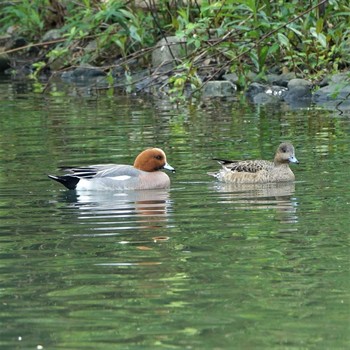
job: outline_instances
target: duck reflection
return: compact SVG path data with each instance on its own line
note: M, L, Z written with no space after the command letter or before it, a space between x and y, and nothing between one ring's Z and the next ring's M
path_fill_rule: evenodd
M279 219L280 221L289 223L298 221L297 214L297 201L293 196L295 192L295 182L286 182L284 183L249 184L219 183L215 184L215 190L220 193L220 198L224 201L234 202L238 204L236 209L276 209L276 213L279 214Z
M93 191L67 192L65 198L73 208L79 208L78 218L90 223L95 223L95 231L99 231L103 230L107 231L112 231L116 234L115 230L148 228L155 229L167 226L171 203L168 189L158 189L156 190L142 190L136 191L114 192Z

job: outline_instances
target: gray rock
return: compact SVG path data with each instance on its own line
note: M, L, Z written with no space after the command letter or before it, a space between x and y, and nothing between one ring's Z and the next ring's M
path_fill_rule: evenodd
M48 31L43 35L41 41L44 42L54 41L61 38L62 36L59 30L57 29L52 29Z
M260 80L258 76L259 75L254 72L250 71L248 71L245 76L248 81L253 82L258 82Z
M235 73L227 73L229 74L224 74L222 77L223 79L232 83L236 85L238 85L239 81L239 78L237 74Z
M28 43L26 39L21 37L11 37L11 39L10 40L6 42L5 46L6 50L9 50L19 48L27 45Z
M69 83L76 83L82 86L91 84L95 84L97 86L104 86L108 85L105 77L106 73L102 70L98 68L87 65L83 65L73 70L63 72L60 76L63 81Z
M63 71L60 75L61 79L66 82L70 82L72 81L72 77L73 71L71 70L67 71Z
M296 77L295 73L291 72L292 73L283 73L279 75L273 74L267 75L267 80L270 84L280 86L287 87L289 81L296 78Z
M266 85L254 82L255 83L250 84L246 92L247 97L253 99L255 95L259 94L260 93L264 93L266 89Z
M288 89L292 89L296 87L308 87L310 90L312 86L312 83L310 81L303 79L295 78L290 80L287 85Z
M288 83L288 89L283 95L284 101L288 103L292 108L302 108L306 107L310 105L312 100L312 93L311 91L312 83L304 79L291 79Z
M292 102L296 100L305 99L311 99L312 96L310 88L306 86L295 86L287 91L284 96L284 100L287 102Z
M252 101L256 104L267 104L280 103L280 98L277 96L265 93L266 92L260 92L253 97Z
M274 74L270 73L272 74L267 74L266 77L266 82L270 83L268 84L273 84L278 85L274 83L279 80L279 74Z
M280 98L278 99L282 99L282 98L286 90L286 88L281 86L277 86L273 85L274 86L267 86L265 90L265 92L266 94L274 96Z
M89 42L84 49L84 52L87 53L93 53L97 51L98 49L98 45L96 40L93 40Z
M284 96L284 101L287 102L290 107L295 109L298 108L305 108L309 106L311 106L310 105L312 101L312 94L310 88L306 86L296 86L289 90L288 90Z
M289 81L288 85L288 89L284 95L283 97L286 102L291 103L298 101L296 100L307 99L311 99L312 96L311 89L312 84L308 81L303 79L293 79Z
M95 78L101 76L105 76L106 74L104 71L99 68L88 65L82 65L74 70L72 74L72 79L79 80L87 80L93 78Z
M341 84L333 84L322 88L315 92L313 96L313 101L317 104L322 105L323 108L327 108L331 110L337 109L338 111L345 110L350 111L350 84L343 83Z
M349 83L350 81L350 72L344 72L342 73L338 73L331 76L327 76L323 78L321 82L319 84L320 87L322 87L333 84L337 84L348 81Z
M345 72L341 73L335 74L329 79L331 80L330 83L338 84L344 82L348 82L350 85L350 72Z
M10 68L10 60L9 56L5 53L4 54L5 49L2 47L0 47L0 72L4 72L6 69Z
M271 96L278 99L279 100L281 100L283 96L286 91L286 88L280 86L276 86L266 85L258 83L252 83L248 88L247 92L246 93L247 97L251 99L253 102L257 101L261 101L265 99L261 94L265 94L267 96ZM258 95L260 95L258 98L254 98Z
M350 99L350 83L346 84L347 83L343 83L341 84L332 84L324 87L316 91L313 96L313 100L318 103L326 102L331 101L338 101L346 99Z
M208 81L204 86L202 92L202 96L205 97L225 97L232 96L236 93L237 89L236 85L228 81Z
M156 46L152 53L152 64L154 68L167 64L171 66L175 65L177 60L186 57L189 53L193 51L184 41L184 39L181 39L175 36L169 36L171 37L164 38L159 41Z
M5 35L0 35L0 47L5 46L7 42L11 39L11 35L7 34L3 34Z

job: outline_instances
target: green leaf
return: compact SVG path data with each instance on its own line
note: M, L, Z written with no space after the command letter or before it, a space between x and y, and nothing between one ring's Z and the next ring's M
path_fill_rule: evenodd
M263 66L265 65L267 54L268 56L269 50L269 46L266 46L262 47L259 53L259 58L258 56L259 62L259 71L261 71Z
M326 36L322 33L319 33L317 37L317 38L321 45L325 48L327 48L327 40Z
M325 48L327 48L327 40L326 36L322 33L317 33L317 32L316 28L312 27L311 29L310 27L310 33L311 33L313 37L315 37L320 44Z
M198 49L199 49L201 45L201 41L197 39L195 41L194 39L194 44L197 50Z
M289 47L290 45L289 39L283 34L282 33L278 33L277 35L278 39L281 44L282 45L286 47Z
M324 22L323 18L319 18L316 23L316 33L319 34L323 31L323 26Z
M295 33L295 34L301 38L303 37L303 33L294 27L292 26L288 26L286 27Z
M274 43L273 45L269 47L269 54L272 54L278 51L279 49L279 45L278 43Z
M129 29L130 33L130 36L135 40L139 42L143 41L142 40L139 34L138 33L138 28L134 27L136 26L131 25Z

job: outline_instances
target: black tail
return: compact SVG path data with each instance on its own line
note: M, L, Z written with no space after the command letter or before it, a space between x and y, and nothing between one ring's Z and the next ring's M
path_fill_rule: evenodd
M70 175L58 176L48 175L49 178L54 180L62 184L67 188L71 190L73 190L77 187L76 186L80 180L79 178Z
M217 161L221 164L224 165L232 163L236 163L238 161L233 160L229 160L217 158L212 158L212 159Z

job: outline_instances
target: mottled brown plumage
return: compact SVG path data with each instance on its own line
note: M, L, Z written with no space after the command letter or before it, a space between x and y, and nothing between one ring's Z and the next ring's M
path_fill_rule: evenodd
M293 144L287 143L281 143L277 149L275 154L274 161L260 160L231 161L229 160L217 159L222 166L222 168L219 172L213 173L207 173L210 175L215 177L222 182L231 183L257 183L278 182L291 181L295 180L295 176L289 166L289 163L299 163L295 157Z

